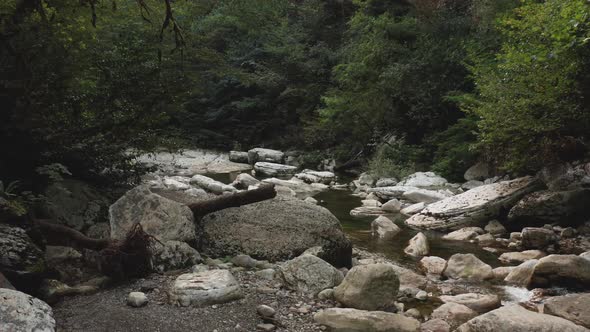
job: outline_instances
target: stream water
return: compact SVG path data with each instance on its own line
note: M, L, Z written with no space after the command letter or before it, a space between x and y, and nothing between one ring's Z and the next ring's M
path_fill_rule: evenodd
M350 190L330 189L314 196L322 206L331 211L339 220L345 233L349 236L355 247L372 253L376 253L412 270L416 270L418 259L410 257L403 252L410 239L418 232L405 226L404 221L407 217L400 214L392 214L386 215L403 230L392 239L384 240L372 235L371 228L371 222L377 217L373 216L361 217L354 217L349 214L351 210L362 205L361 198L354 196ZM429 240L430 248L430 256L436 256L446 259L456 253L472 253L480 259L493 267L501 266L497 256L483 249L476 244L460 241L450 241L442 239L442 233L434 232L425 232ZM531 296L531 292L523 288L494 285L482 282L481 287L499 295L503 302L519 302L528 300ZM231 183L238 174L224 173L222 174L205 174L208 176L224 183Z

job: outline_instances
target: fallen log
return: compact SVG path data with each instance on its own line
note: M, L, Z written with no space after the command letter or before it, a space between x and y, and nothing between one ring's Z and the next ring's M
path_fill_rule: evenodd
M156 238L146 233L138 222L128 232L126 238L122 240L102 239L96 239L88 237L77 230L42 219L31 217L32 224L35 232L42 235L46 245L66 246L78 249L87 249L99 252L99 257L100 270L105 274L116 279L124 279L143 276L151 271L152 246L160 242ZM257 189L229 194L188 205L195 216L195 220L199 220L203 216L210 213L232 207L237 207L273 198L277 195L273 184L266 184Z

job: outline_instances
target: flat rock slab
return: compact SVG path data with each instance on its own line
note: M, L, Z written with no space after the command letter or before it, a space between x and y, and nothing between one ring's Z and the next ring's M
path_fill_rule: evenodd
M297 171L297 167L293 166L267 162L258 162L254 165L254 169L257 175L268 176L280 176L293 175Z
M456 303L464 305L469 308L479 313L484 313L499 307L501 303L499 297L496 295L490 294L486 294L466 293L453 296L441 296L440 298L443 302L448 303Z
M181 306L200 306L224 303L234 301L242 298L243 294L237 281L229 270L210 270L201 272L184 274L179 276L174 282L170 291L171 300Z
M590 329L590 293L582 293L580 294L570 294L563 296L553 297L547 300L544 305L544 313L564 318L577 324Z
M509 208L525 195L530 192L535 190L540 187L540 182L531 176L519 178L514 180L490 184L478 187L461 194L444 199L429 205L419 213L406 220L406 224L412 228L436 230L455 230L467 226L476 226L484 222L497 217L503 209Z
M315 322L329 327L330 331L339 332L417 332L420 328L420 323L415 319L398 314L379 311L371 311L343 308L331 308L318 312L314 317Z
M588 329L562 318L530 311L516 304L499 308L477 317L460 326L457 330L459 332L495 332L499 331L522 332L587 332Z

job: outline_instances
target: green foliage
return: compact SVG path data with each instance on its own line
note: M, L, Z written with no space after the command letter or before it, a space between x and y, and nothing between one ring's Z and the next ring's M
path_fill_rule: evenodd
M480 133L478 147L503 169L516 172L529 172L538 169L545 163L557 160L565 141L586 136L590 129L590 109L585 97L588 89L590 26L590 7L586 0L548 0L543 2L535 1L524 1L522 5L500 19L497 26L502 38L501 47L493 57L481 52L472 55L472 69L478 88L478 94L471 102L464 105L465 110L479 117Z
M427 152L422 146L416 145L409 145L402 139L390 139L387 143L380 146L369 162L369 172L377 178L384 177L394 177L400 179L405 177L423 168L423 162L427 160Z

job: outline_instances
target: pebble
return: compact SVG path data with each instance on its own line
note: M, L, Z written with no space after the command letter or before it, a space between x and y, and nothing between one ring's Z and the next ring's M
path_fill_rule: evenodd
M426 291L420 290L415 296L416 299L423 301L428 299L428 295Z
M265 331L274 331L276 328L276 326L272 324L258 324L257 327L258 330Z
M127 303L129 306L136 307L141 307L147 304L148 300L147 296L142 292L130 292L127 298Z
M276 313L275 309L269 306L265 305L259 305L256 310L259 315L264 318L270 318L274 317Z

